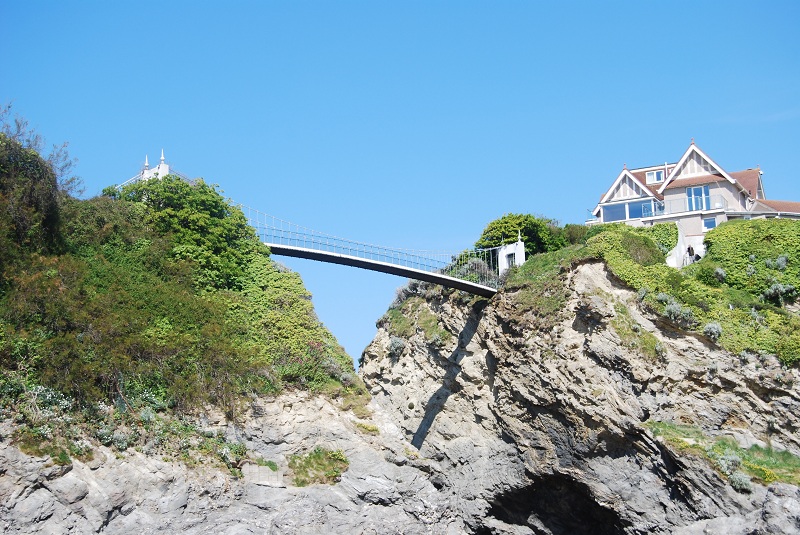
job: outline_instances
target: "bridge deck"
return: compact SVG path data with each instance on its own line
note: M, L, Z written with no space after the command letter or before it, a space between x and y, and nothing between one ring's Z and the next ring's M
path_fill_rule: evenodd
M498 293L496 289L486 286L441 274L370 259L366 259L349 255L294 246L265 243L274 255L308 259L350 266L411 278L461 290L486 297L491 297Z

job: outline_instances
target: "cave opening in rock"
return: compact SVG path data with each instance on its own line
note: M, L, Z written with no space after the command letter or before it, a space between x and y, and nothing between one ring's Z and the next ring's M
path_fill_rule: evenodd
M536 533L559 535L614 535L624 533L624 528L631 524L620 517L616 512L597 503L585 485L563 475L556 474L538 477L528 485L500 495L493 502L487 516L509 524L529 526ZM483 533L480 528L477 533Z

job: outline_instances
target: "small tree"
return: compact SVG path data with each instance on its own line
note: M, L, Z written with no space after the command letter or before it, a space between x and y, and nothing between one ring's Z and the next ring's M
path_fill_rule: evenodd
M249 254L257 250L264 251L254 231L249 225L241 210L230 205L218 191L216 185L210 185L201 180L191 184L173 174L157 180L140 181L124 186L117 195L120 200L143 204L146 208L148 221L158 233L174 236L175 244L172 253L175 258L194 262L200 268L197 273L198 285L202 288L237 289Z
M543 252L557 250L567 245L566 241L559 229L556 221L528 214L516 214L512 213L490 222L484 230L475 245L478 248L491 248L516 242L519 234L525 244L526 255L531 255Z

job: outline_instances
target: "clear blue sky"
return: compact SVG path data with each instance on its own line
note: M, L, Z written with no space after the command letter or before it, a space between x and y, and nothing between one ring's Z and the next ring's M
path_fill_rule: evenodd
M220 184L227 196L278 217L341 237L404 248L456 250L473 244L487 222L509 212L540 214L566 222L581 222L622 168L677 161L692 139L728 172L761 165L767 198L800 200L800 39L800 2L412 2L216 2L80 2L0 0L0 100L28 119L50 143L68 142L89 196L137 173L147 153L154 164L162 148L174 169ZM319 316L356 360L375 333L374 322L384 313L403 279L349 268L287 258L284 262L301 274L312 293Z

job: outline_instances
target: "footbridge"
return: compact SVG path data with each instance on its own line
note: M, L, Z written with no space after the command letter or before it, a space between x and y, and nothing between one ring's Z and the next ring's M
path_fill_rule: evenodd
M486 297L494 296L499 287L499 269L506 264L501 247L489 249L466 250L451 252L416 250L385 247L344 239L300 226L264 213L241 204L233 204L242 210L264 244L270 247L272 254L313 260L356 267L438 284ZM166 163L163 148L159 165L151 170L146 156L144 166L140 172L117 187L118 189L127 184L173 174L192 184L193 180L174 170ZM521 258L524 263L524 251Z
M499 248L450 252L402 249L379 246L345 239L323 233L285 221L242 205L238 205L264 244L270 247L272 254L313 260L356 267L433 283L487 297L494 296L499 286L497 252Z

